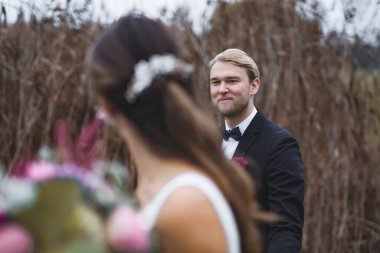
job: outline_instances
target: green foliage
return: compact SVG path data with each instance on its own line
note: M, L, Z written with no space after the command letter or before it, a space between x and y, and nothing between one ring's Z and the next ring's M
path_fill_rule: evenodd
M54 245L54 252L60 252L59 248L64 246L59 246L61 243L67 247L68 243L62 243L62 240L78 239L78 235L93 244L101 239L103 231L99 217L91 209L87 208L80 203L82 193L80 184L76 180L66 179L56 179L41 183L38 187L35 202L30 207L24 208L13 214L12 216L16 222L26 228L34 237L38 252L53 252L50 245ZM75 243L75 247L79 247L80 243ZM72 251L61 251L64 252L74 252Z

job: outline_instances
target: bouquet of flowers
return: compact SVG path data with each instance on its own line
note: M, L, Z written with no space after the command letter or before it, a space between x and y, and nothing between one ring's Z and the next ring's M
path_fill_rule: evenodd
M56 147L52 149L45 147L38 152L36 157L26 156L10 169L9 175L0 175L0 253L88 253L133 252L153 252L157 245L153 241L151 232L147 231L134 208L134 200L120 187L127 174L127 170L118 163L99 160L99 149L96 144L97 136L102 124L101 119L96 119L84 126L78 137L73 142L69 137L68 125L62 121L56 127Z

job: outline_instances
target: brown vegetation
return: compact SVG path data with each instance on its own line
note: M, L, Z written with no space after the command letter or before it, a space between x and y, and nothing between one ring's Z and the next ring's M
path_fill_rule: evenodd
M257 106L276 122L286 127L297 137L302 151L307 182L305 201L305 221L303 243L303 252L317 253L376 252L380 251L380 191L380 163L378 157L380 149L380 79L361 70L345 45L321 43L320 19L303 20L295 12L295 1L241 1L235 4L219 3L210 24L210 28L200 35L194 33L187 18L180 13L173 20L173 27L180 31L176 33L196 67L195 78L200 100L211 109L208 99L208 60L223 49L230 47L238 47L248 52L257 61L263 76L261 90L256 100ZM59 16L25 22L21 18L13 25L3 25L0 29L0 126L0 160L7 167L28 150L35 150L43 144L52 143L52 131L58 119L66 119L70 122L73 132L78 131L80 125L93 115L93 102L85 82L84 55L90 44L102 28L100 24L71 18L71 14L61 12ZM124 159L124 147L119 141L109 136L114 136L111 129L105 129L103 138L106 156ZM71 20L77 20L74 26Z

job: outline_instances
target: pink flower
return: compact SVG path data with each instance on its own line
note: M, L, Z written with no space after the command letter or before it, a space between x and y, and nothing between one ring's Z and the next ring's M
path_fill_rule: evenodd
M0 253L32 253L34 247L32 238L30 234L23 228L17 225L7 223L9 224L4 224L0 225Z
M248 166L248 161L243 157L233 157L232 160L238 163L238 165L244 169L246 169L247 164Z
M75 141L74 148L75 153L74 155L76 162L89 168L92 164L100 155L101 151L97 145L98 136L101 129L103 125L103 120L96 118L91 121L85 124L82 128L80 133L77 137Z
M32 161L33 159L33 155L29 152L27 152L22 158L13 165L10 169L10 175L14 177L24 177L26 172L27 168Z
M58 122L56 126L55 135L55 139L57 147L59 160L66 161L72 161L87 168L91 168L92 163L100 156L101 152L100 148L97 144L98 136L103 125L103 121L97 117L91 121L85 124L81 129L81 131L74 141L71 140L69 132L69 127L67 122L63 121Z
M111 214L107 222L106 227L106 237L107 241L111 248L117 251L124 252L148 252L150 244L149 239L149 233L144 227L141 221L138 217L134 210L129 207L125 205L121 205L114 210Z
M70 132L68 123L65 121L61 120L56 124L55 131L55 141L58 155L59 159L66 160L72 160L73 158L72 143L69 132Z
M28 167L25 172L25 177L30 180L35 181L42 181L51 178L55 175L55 171L56 171L54 164L48 162L42 161L40 162L32 162Z

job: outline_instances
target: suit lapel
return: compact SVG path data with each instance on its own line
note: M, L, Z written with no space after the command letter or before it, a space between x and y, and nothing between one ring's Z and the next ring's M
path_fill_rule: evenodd
M241 139L240 140L238 145L235 151L233 156L243 157L246 156L249 149L253 144L256 141L258 134L261 130L265 121L265 117L258 109L257 113L245 131Z

